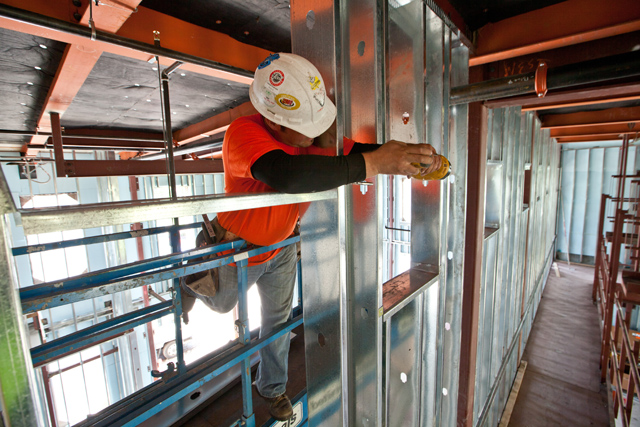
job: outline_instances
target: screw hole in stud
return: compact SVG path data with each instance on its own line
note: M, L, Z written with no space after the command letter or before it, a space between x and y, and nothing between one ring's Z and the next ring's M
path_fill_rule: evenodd
M306 18L306 25L309 30L310 30L314 27L315 23L315 14L313 10L311 10L307 13Z
M407 374L403 372L400 375L400 380L403 382L401 383L406 383L408 379Z
M195 400L200 397L201 393L198 391L190 395L190 399L193 400Z
M325 336L321 333L319 333L318 336L318 345L319 343L320 347L324 347L326 345L326 341Z
M361 41L358 43L357 50L359 56L363 56L364 55L365 47L365 42L363 41Z

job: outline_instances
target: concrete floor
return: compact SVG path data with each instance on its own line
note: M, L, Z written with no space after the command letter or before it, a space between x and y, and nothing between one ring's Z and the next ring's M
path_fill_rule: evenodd
M598 312L591 298L594 269L590 267L563 263L558 263L561 277L557 277L552 268L523 357L528 364L510 421L510 427L564 426L610 426L606 389L600 382L599 356L600 352L600 332Z

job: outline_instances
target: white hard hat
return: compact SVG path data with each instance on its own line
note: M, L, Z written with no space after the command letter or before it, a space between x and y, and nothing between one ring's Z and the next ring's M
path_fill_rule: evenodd
M322 77L316 67L303 57L297 55L284 53L272 54L259 65L255 73L250 89L250 99L257 111L269 120L298 132L310 138L314 138L325 132L334 122L336 115L336 107L328 97Z

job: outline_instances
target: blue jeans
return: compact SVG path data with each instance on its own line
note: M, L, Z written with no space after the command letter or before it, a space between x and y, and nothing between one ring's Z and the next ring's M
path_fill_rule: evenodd
M260 331L260 337L264 336L277 327L287 322L290 316L297 269L297 250L295 244L284 247L272 260L262 264L247 267L248 284L257 284L261 305L261 313L262 321ZM290 339L291 334L287 333L259 351L261 361L259 366L255 383L260 395L270 398L285 394L288 375L288 358ZM213 297L204 296L187 289L188 292L205 303L211 309L220 313L225 313L233 309L238 301L237 267L226 265L219 268L219 289Z

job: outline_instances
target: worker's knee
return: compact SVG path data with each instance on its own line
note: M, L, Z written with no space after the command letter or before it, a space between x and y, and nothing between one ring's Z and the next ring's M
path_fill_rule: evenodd
M216 312L222 314L228 313L230 311L235 307L238 301L237 294L232 294L223 292L219 292L213 297L202 295L198 295L198 299L200 299L207 307Z

